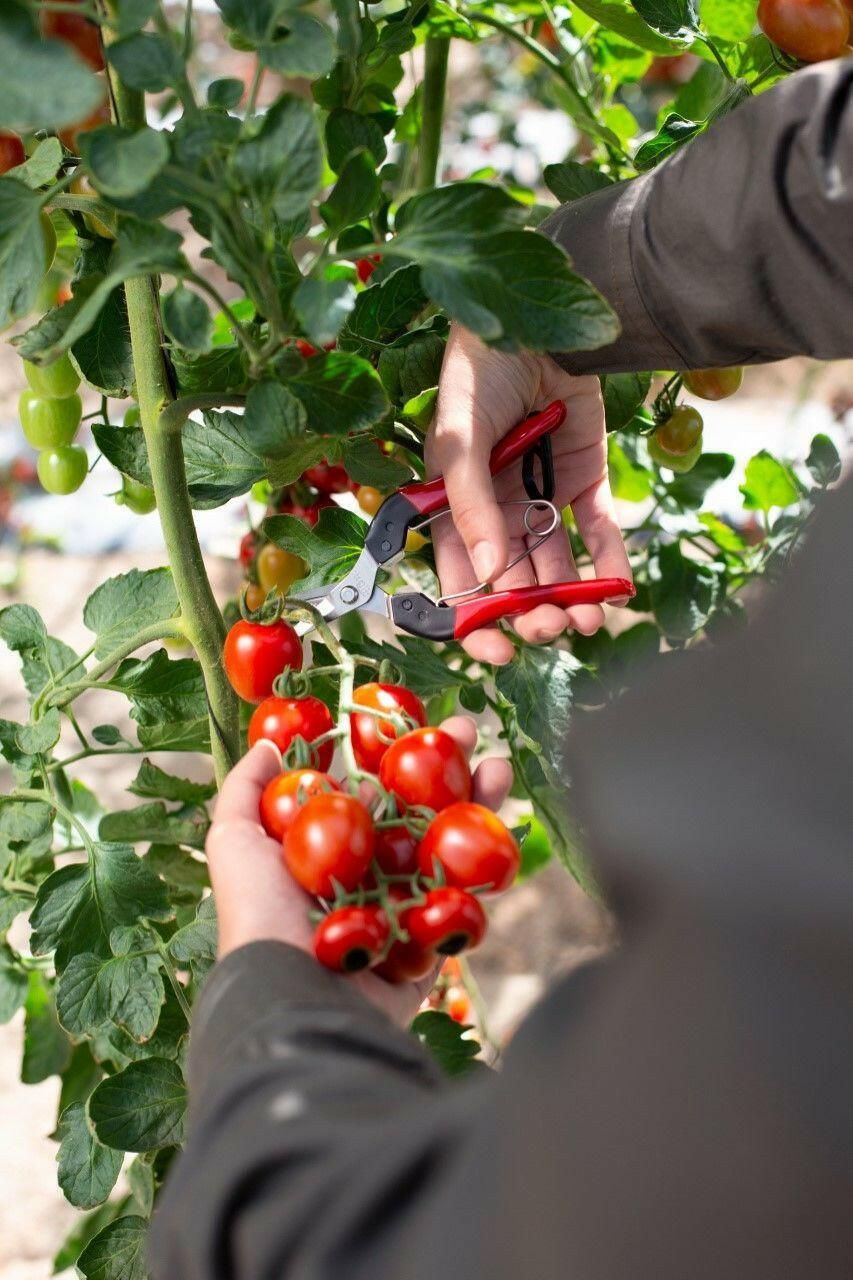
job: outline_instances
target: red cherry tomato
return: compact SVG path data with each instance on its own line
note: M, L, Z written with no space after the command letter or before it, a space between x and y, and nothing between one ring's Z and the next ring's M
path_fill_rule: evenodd
M367 283L380 261L380 255L371 255L367 257L358 258L356 262L356 269L358 277L361 283Z
M294 342L295 347L304 358L310 358L319 354L318 348L304 338L296 338Z
M337 792L315 796L303 806L285 833L283 843L284 860L292 876L308 893L325 898L334 898L336 884L349 893L356 888L368 872L374 851L374 831L372 817L364 804L353 796Z
M251 567L257 553L258 547L258 541L257 534L252 530L245 534L241 540L239 548L239 561L242 566L247 569Z
M347 492L353 490L353 485L345 468L338 464L331 464L324 460L304 472L302 479L324 495Z
M762 30L780 49L804 62L815 62L838 57L844 50L850 38L850 17L841 0L758 0L758 20Z
M266 698L256 709L251 718L248 730L248 740L250 747L261 738L267 738L275 742L283 755L298 736L310 744L317 738L329 732L335 726L330 711L323 702L312 696L301 698L284 698L272 696ZM321 771L326 772L331 764L334 752L334 743L328 740L312 751L312 762Z
M236 693L246 701L260 703L272 694L274 681L286 669L301 671L303 659L302 647L294 628L282 620L267 624L240 620L231 627L225 641L223 656L227 676Z
M318 961L327 968L340 973L354 973L368 968L378 960L386 947L390 934L389 922L380 907L373 905L360 906L348 905L330 913L317 927L313 942L315 955Z
M440 866L446 884L464 889L481 888L496 892L507 889L513 882L520 866L520 854L515 840L497 815L480 805L472 803L456 803L440 812L430 825L419 846L419 865L424 876L435 877Z
M454 955L477 946L485 935L487 924L486 912L474 895L454 886L447 885L429 891L423 904L414 906L405 911L401 922L411 939L423 948L444 955Z
M303 520L312 527L317 523L321 510L335 505L334 501L329 495L320 495L316 501L307 506L296 500L291 491L287 491L279 500L277 510L282 514L289 514Z
M354 754L359 767L374 774L378 772L381 761L392 741L396 739L397 732L392 721L381 719L372 714L355 712L351 717L351 736ZM354 692L353 704L389 714L402 713L404 721L408 717L419 726L426 726L426 713L422 702L413 692L402 686L374 682L362 686Z
M403 806L425 806L439 811L459 801L470 800L472 788L471 774L464 754L456 741L441 729L427 727L415 730L398 739L388 747L381 759L379 775L384 788L394 794Z
M19 135L11 131L0 130L0 175L4 174L26 161L26 154L23 142Z
M385 959L373 969L376 975L393 984L416 981L425 977L434 968L436 961L435 955L411 941L404 942L397 940L392 945Z
M382 871L388 876L413 875L418 872L418 842L404 825L377 828L374 857Z
M287 771L275 777L267 784L262 792L259 809L261 823L269 836L282 841L286 831L308 799L318 795L340 790L338 783L325 773L307 768Z
M59 39L73 46L76 50L95 71L102 71L105 65L99 27L83 16L65 12L41 11L41 30L46 37Z

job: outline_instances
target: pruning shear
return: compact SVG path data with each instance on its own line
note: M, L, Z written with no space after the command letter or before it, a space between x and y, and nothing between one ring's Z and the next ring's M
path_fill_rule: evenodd
M634 595L634 584L624 578L602 578L545 584L503 591L489 591L489 583L480 583L466 591L435 600L417 591L400 591L392 595L377 583L381 571L390 569L403 555L409 530L419 530L450 510L442 477L430 481L411 483L388 495L370 524L363 549L354 565L339 582L291 596L311 603L326 619L333 620L355 610L376 613L392 621L403 632L437 641L459 640L486 624L527 612L540 604L551 603L562 608ZM566 407L559 400L527 418L503 438L490 455L490 472L495 476L520 459L527 498L524 522L526 531L534 541L507 568L525 558L561 526L561 512L553 505L554 481L550 436L565 420ZM537 528L534 516L545 512L548 524ZM535 476L536 459L541 463L542 483L538 485Z

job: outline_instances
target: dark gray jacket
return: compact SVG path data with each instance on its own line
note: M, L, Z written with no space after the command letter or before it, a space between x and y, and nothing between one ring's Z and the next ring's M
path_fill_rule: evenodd
M573 773L599 873L620 916L623 944L613 960L557 986L517 1035L501 1073L461 1085L445 1083L413 1040L394 1028L348 985L281 943L259 943L231 955L212 973L192 1036L190 1140L155 1214L150 1256L154 1280L786 1280L848 1280L853 1272L853 663L853 494L849 485L828 499L804 554L748 631L724 648L690 655L573 734ZM566 362L574 369L670 368L773 359L797 352L829 357L853 354L853 61L802 72L724 120L711 133L645 178L560 210L550 226L620 312L624 335L610 349Z

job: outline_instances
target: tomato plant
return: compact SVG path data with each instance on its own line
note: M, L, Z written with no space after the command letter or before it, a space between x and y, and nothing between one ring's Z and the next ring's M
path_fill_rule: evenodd
M819 435L800 469L760 451L740 476L745 519L719 519L714 488L736 465L715 443L713 421L687 452L666 452L684 389L708 400L736 391L741 374L725 369L655 380L640 371L602 377L613 491L640 516L625 522L638 591L617 629L537 649L519 642L513 663L496 671L476 664L460 646L369 631L356 613L332 627L295 593L335 582L356 562L381 499L425 471L424 444L451 319L462 319L503 351L596 349L616 331L610 306L536 228L546 209L645 172L788 74L788 61L755 26L752 6L586 0L569 6L417 3L282 7L269 0L219 0L204 36L239 52L240 80L199 75L195 15L152 0L90 0L46 7L37 0L0 4L0 328L21 358L22 417L47 491L69 494L87 478L87 451L74 441L83 404L95 486L140 515L157 507L166 564L109 577L83 603L77 650L21 601L0 610L0 640L20 658L27 712L0 722L0 746L10 784L0 803L0 1010L25 1009L25 1079L61 1076L58 1179L72 1205L95 1212L68 1241L66 1261L85 1278L119 1279L115 1231L136 1241L130 1271L141 1274L144 1225L184 1130L186 1040L195 997L216 955L216 921L202 855L213 793L248 741L267 735L292 756L269 796L264 819L311 892L329 892L331 912L369 906L373 925L417 910L418 933L364 946L376 974L394 982L424 977L456 936L476 937L475 904L466 930L420 932L470 888L502 884L528 873L555 855L586 889L593 887L571 819L555 799L566 787L565 723L617 698L646 665L670 660L670 650L710 644L741 614L741 590L783 567L840 465L831 441ZM571 119L569 153L527 188L508 168L461 174L441 157L449 66L464 43L498 115L500 139L516 137L508 88ZM520 829L513 834L471 802L471 769L456 744L432 724L458 709L484 716L513 766ZM194 517L254 494L268 507L241 550L245 606L264 621L241 624L238 604L214 596ZM801 31L823 44L793 43L785 0L763 0L761 23L780 48L805 59L835 49L845 29L833 0L798 2ZM414 535L394 581L439 595L430 546ZM135 765L126 801L104 809L96 768ZM420 727L403 735L383 702L363 702L367 686L384 689ZM102 723L99 694L125 700L130 717ZM312 625L305 670L287 627ZM363 768L380 771L368 805L357 794ZM591 559L566 516L576 563L586 573ZM105 1119L111 1089L127 1119L120 1131ZM177 753L209 757L209 771L174 766ZM271 682L288 666L294 685L279 697ZM336 964L353 965L353 946L337 942ZM350 883L363 902L333 900ZM249 722L237 694L259 703ZM127 1190L114 1191L127 1152ZM11 928L28 916L29 942ZM249 635L255 662L235 640Z

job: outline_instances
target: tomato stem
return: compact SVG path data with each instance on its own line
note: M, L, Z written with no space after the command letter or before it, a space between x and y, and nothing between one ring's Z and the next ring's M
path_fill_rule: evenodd
M124 283L141 420L162 529L182 615L183 628L201 663L208 701L212 753L217 781L219 785L240 754L238 702L225 674L222 657L226 628L209 582L194 523L188 490L181 438L168 413L164 424L160 416L173 399L163 351L158 294L155 279L141 276ZM146 122L144 94L128 88L108 67L117 122L141 128ZM107 0L111 19L117 12L116 0ZM105 32L108 44L118 37L113 28Z
M184 639L187 635L179 619L173 619L156 623L139 631L87 672L85 677L80 680L61 687L58 698L49 700L49 705L64 708L85 690L98 687L102 679L106 675L124 659L146 644L163 639Z
M420 192L432 188L436 183L441 145L450 44L449 38L429 36L425 45L425 68L422 89L422 125L418 148L417 187Z

